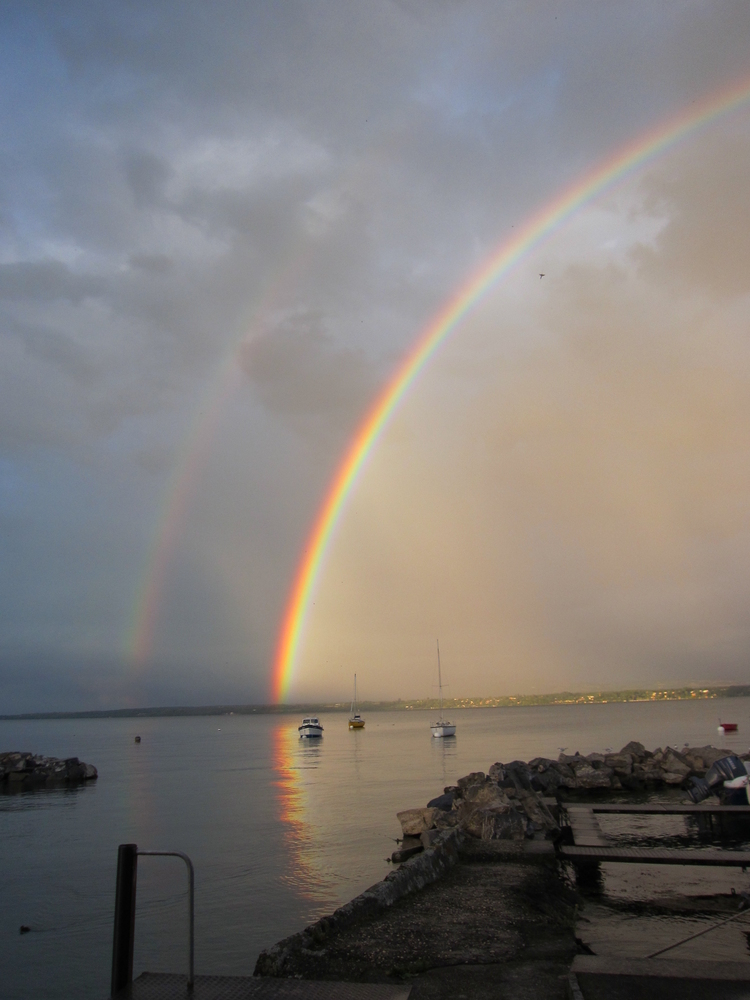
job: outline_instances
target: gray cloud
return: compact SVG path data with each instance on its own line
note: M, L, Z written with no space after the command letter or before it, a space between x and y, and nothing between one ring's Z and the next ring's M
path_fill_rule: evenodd
M376 371L362 350L339 345L325 331L322 317L314 312L289 317L273 330L245 344L241 353L241 363L265 406L302 429L309 429L311 420L320 419L334 424L337 429L349 429L354 420L363 413L374 393Z
M62 299L78 304L85 298L101 295L106 286L102 278L89 274L77 274L60 261L48 260L39 262L22 261L0 265L0 299L11 300L31 300L46 302Z
M747 181L750 164L750 140L745 136L717 137L713 134L694 144L679 157L668 172L662 172L649 184L647 206L651 212L662 215L666 221L653 247L642 247L637 255L644 274L650 274L654 281L676 280L694 290L709 290L717 295L742 295L750 291L750 271L746 263L750 257L750 192Z
M172 268L173 262L167 255L161 254L135 253L129 258L129 262L132 267L143 271L152 275L163 275L169 272Z
M103 683L98 699L150 698L179 688L179 671L196 649L222 663L228 691L241 689L242 668L261 692L295 561L345 442L397 359L450 294L533 209L615 147L747 70L747 3L514 3L327 0L313 8L307 3L31 3L0 8L4 133L0 161L0 511L12 543L0 574L1 647L61 656L56 698L68 705L85 696L69 665L77 650L120 665L158 523L175 482L183 484L182 520L161 599L159 624L142 683ZM381 485L357 494L340 536L349 548L345 588L317 626L321 650L353 635L352 657L376 648L373 636L391 636L390 663L435 632L434 607L479 638L468 658L485 669L466 678L481 687L500 676L489 665L499 636L530 679L595 676L594 661L622 664L617 648L633 650L632 677L649 662L696 670L722 620L741 647L744 576L728 556L738 496L722 448L742 450L744 373L740 328L744 316L748 149L740 113L651 172L625 209L608 207L617 240L640 224L653 235L623 257L600 245L587 257L571 244L521 311L511 295L488 337L432 366L420 382L432 405L398 415L392 445L372 457ZM679 626L679 585L658 583L657 562L674 577L686 544L696 553L688 596L705 632ZM243 389L224 399L219 376L242 343ZM444 605L435 589L444 577L430 552L449 552L457 585ZM429 465L438 453L440 476L427 488L399 474ZM29 704L18 672L9 698ZM487 342L503 344L501 373ZM623 587L630 572L645 598Z

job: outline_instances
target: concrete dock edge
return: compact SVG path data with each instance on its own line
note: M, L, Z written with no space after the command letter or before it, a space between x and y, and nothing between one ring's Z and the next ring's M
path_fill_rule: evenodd
M319 948L338 927L347 926L381 912L394 904L397 900L435 881L456 864L459 858L459 848L465 836L459 830L453 829L441 833L433 846L405 862L397 869L328 916L322 918L302 931L283 940L260 954L253 975L282 977L286 974L287 961L293 954L306 949Z

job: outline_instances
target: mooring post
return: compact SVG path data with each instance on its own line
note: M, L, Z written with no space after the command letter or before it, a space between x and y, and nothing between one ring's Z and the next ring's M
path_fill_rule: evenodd
M112 964L111 994L112 998L132 982L136 901L137 867L137 858L138 852L136 844L121 844L118 848L118 854Z

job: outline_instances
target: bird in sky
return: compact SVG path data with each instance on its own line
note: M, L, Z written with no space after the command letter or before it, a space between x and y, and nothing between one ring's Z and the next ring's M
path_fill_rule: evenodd
M545 275L544 273L540 273L539 275L540 279L541 280Z

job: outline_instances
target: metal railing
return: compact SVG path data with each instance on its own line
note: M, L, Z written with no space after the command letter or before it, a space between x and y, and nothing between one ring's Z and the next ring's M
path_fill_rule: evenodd
M111 997L115 997L132 982L134 945L138 856L179 857L185 862L188 870L189 950L187 986L191 991L194 984L194 868L191 860L184 852L139 850L136 844L121 844L118 848L118 855L112 964Z

